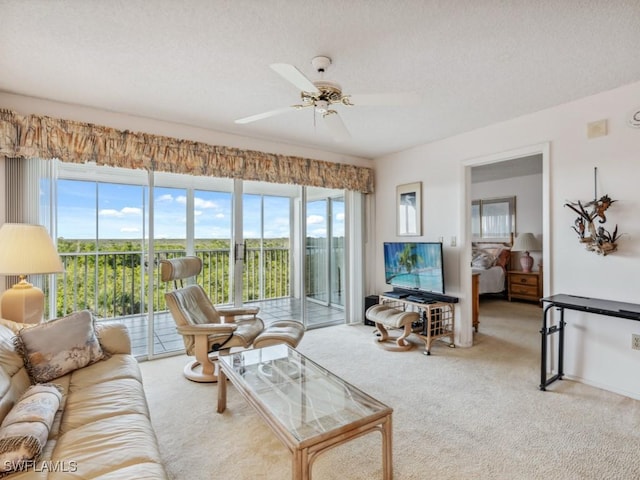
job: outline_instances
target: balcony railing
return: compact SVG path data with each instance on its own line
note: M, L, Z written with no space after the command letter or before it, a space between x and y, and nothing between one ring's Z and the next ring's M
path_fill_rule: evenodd
M109 318L148 313L147 274L147 254L141 251L99 252L60 253L65 272L56 279L55 304L55 316L61 316L80 309L90 309L98 318ZM287 247L271 247L267 248L247 248L243 278L243 302L272 299L290 296L290 253ZM233 259L229 249L197 250L195 254L203 259L203 269L197 280L215 305L232 303L230 277L230 270ZM161 250L154 253L153 311L166 311L164 292L174 287L160 280L159 259L180 257L186 254L184 250Z

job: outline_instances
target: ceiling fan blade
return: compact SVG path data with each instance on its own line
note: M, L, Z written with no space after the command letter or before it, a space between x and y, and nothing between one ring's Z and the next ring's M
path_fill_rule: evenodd
M235 120L235 124L244 124L271 117L274 116L289 112L290 111L295 111L295 109L289 106L269 111L242 118Z
M271 68L285 79L294 85L299 89L306 92L318 93L319 92L315 85L301 72L293 65L282 63L275 63L270 65Z
M358 94L350 95L349 99L352 104L356 106L409 106L414 105L420 102L420 98L419 95L412 93L385 93L381 94Z
M335 110L328 110L323 116L326 125L335 141L340 142L349 140L351 136L349 132L343 122L341 118Z

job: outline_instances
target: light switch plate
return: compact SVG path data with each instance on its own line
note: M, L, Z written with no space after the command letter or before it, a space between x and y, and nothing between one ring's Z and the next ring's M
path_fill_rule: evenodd
M587 124L587 137L590 139L608 135L607 120L603 119L597 121L591 122Z

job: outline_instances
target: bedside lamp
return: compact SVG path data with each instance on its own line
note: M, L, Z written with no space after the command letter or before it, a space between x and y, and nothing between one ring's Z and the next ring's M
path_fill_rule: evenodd
M19 282L3 293L0 303L2 317L20 323L39 323L42 319L44 308L44 294L40 288L34 286L26 281L25 276L35 274L46 274L63 272L63 266L53 242L46 229L40 225L5 223L0 228L0 275L19 275Z
M530 251L540 251L541 247L540 243L532 233L523 233L518 235L510 251L523 251L524 255L520 257L520 261L523 273L527 273L531 272L534 260L529 254Z

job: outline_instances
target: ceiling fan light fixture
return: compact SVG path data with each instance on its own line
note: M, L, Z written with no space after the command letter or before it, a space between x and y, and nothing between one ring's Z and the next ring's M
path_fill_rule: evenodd
M329 105L330 105L328 101L320 99L320 100L315 101L314 106L315 106L315 110L317 113L325 115L329 112Z
M323 120L332 136L337 142L346 141L351 137L340 116L336 110L332 109L335 104L350 107L357 105L413 105L417 102L415 95L384 93L380 94L350 95L343 95L341 86L335 82L323 78L326 70L332 63L331 57L323 56L316 56L311 61L312 65L321 78L320 80L312 81L294 66L290 64L278 63L271 64L270 67L284 79L299 89L301 101L300 103L235 120L239 125L283 114L289 111L301 110L309 108L314 114L314 127L315 125L315 113L321 115Z

